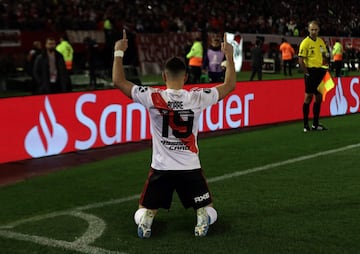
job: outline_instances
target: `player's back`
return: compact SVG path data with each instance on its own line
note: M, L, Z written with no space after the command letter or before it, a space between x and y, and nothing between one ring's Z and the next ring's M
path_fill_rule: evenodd
M151 121L151 125L153 144L153 154L152 167L161 170L166 170L177 169L175 170L200 168L200 162L198 156L197 133L198 135L199 118L203 109L217 102L218 98L218 94L216 88L208 89L196 89L189 91L182 89L178 90L170 89L162 90L158 89L148 88L145 92L133 93L134 100L140 102L149 109Z

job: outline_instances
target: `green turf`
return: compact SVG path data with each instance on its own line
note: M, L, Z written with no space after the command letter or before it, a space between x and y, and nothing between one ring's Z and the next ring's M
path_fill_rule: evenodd
M130 253L309 253L357 253L360 248L360 188L358 182L360 178L360 136L358 132L360 125L360 114L321 119L330 131L302 133L302 123L296 122L245 130L230 131L220 136L199 139L200 155L219 216L218 220L210 229L207 237L198 239L193 236L195 216L191 209L184 210L175 194L171 211L160 210L153 224L152 237L146 240L138 239L133 215L137 207L137 195L141 192L151 157L150 149L139 151L29 179L23 182L0 188L0 253L92 253L83 250L79 252L62 248L45 246L29 241L10 239L1 235L1 226L24 219L61 211L72 211L77 207L79 211L99 217L106 225L106 229L91 245L105 250ZM19 224L10 230L14 232L70 242L85 233L87 222L66 212L53 217ZM303 156L320 153L354 144L358 146L342 151L337 151L307 159ZM228 175L255 168L260 169L265 165L274 165L265 170L234 177ZM290 160L295 158L301 158L298 162ZM118 200L129 197L127 201ZM285 163L276 166L280 161ZM90 207L83 206L97 204Z

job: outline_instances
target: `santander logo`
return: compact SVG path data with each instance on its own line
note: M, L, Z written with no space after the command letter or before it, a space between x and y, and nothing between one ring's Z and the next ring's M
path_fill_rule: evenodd
M330 111L332 116L338 115L342 115L346 114L348 107L348 103L346 97L345 97L342 85L341 80L339 77L338 80L337 84L335 88L336 89L335 94L335 96L333 96L330 102Z
M66 129L56 121L56 117L54 113L48 98L47 96L45 99L45 112L40 112L39 117L39 125L34 126L27 134L25 138L25 148L28 154L35 158L52 155L55 155L61 153L65 147L68 141L68 135Z

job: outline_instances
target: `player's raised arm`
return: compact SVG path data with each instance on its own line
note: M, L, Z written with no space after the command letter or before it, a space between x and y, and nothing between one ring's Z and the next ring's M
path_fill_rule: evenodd
M233 49L232 45L227 42L226 33L224 33L224 41L221 46L223 52L226 58L226 67L224 83L217 86L216 87L219 93L219 100L223 99L225 97L231 92L235 89L236 81L236 74L233 56Z
M124 54L128 47L128 42L125 29L123 31L123 38L115 43L114 52L114 57L113 66L112 77L114 86L118 87L123 93L129 97L131 97L131 90L134 85L133 83L127 80L126 79L124 70L123 65L123 58Z

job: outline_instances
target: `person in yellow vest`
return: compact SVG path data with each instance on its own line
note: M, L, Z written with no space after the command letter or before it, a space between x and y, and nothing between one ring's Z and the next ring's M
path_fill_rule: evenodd
M333 59L334 63L335 71L335 75L336 77L340 77L341 75L341 70L343 66L343 47L339 40L336 40L336 41L333 47L332 52Z
M70 72L72 71L73 65L73 55L74 51L66 36L62 36L60 39L60 43L56 46L56 50L63 55L64 61L65 61L66 69Z
M200 79L202 72L203 51L203 48L202 43L200 38L196 38L189 52L187 53L186 58L189 59L189 83L193 84L200 83Z
M320 30L318 21L311 21L308 25L309 36L303 39L300 44L298 56L300 60L298 60L300 68L304 73L305 89L305 96L303 106L302 108L303 112L304 132L309 132L310 130L319 131L328 130L323 125L319 124L319 119L322 100L322 94L317 89L326 73L327 69L323 67L329 63L326 62L329 54L325 43L318 35ZM310 104L312 100L315 96L315 101L313 105L313 124L311 130L308 123Z
M290 43L289 44L285 38L282 38L282 42L279 49L281 53L282 56L283 66L284 75L286 76L287 74L287 70L288 68L289 75L292 76L292 62L295 52L293 48Z
M298 37L300 32L299 31L298 27L296 26L295 26L293 31L293 35L294 37Z
M114 24L113 19L114 21L113 11L110 7L104 15L103 23L103 27L102 28L104 32L105 39L104 52L104 66L106 70L111 71L111 67L113 58L113 45L115 41L115 33Z

